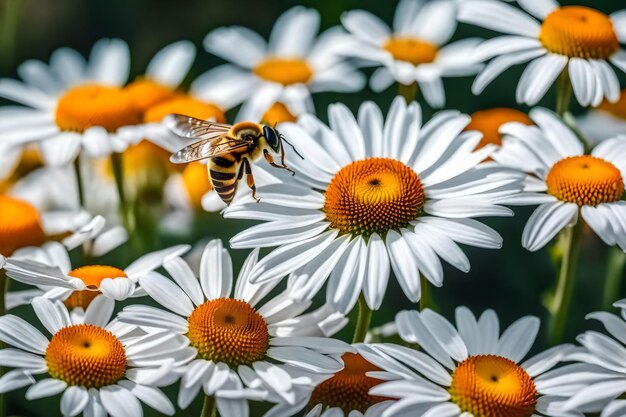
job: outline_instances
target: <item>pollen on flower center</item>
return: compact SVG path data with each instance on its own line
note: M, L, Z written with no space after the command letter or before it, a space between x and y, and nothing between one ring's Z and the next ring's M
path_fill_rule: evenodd
M74 269L68 275L82 280L87 287L95 289L99 288L102 281L106 278L123 278L127 277L124 271L115 267L100 265L90 265ZM74 291L64 302L68 309L72 309L78 307L86 308L100 293L100 291L86 290Z
M188 337L191 345L197 349L199 357L216 362L222 362L235 369L240 365L250 365L255 361L263 359L269 347L269 334L267 324L261 315L246 301L227 298L222 298L207 301L196 308L188 318Z
M136 108L139 112L143 113L151 107L159 103L174 97L177 94L172 89L146 78L139 78L128 85L124 89L130 96L134 103Z
M502 143L501 136L498 129L504 124L510 122L515 122L522 123L526 125L531 125L532 123L528 116L521 111L510 108L494 108L475 112L471 116L471 123L464 129L467 131L475 130L481 132L483 136L476 149L481 148L488 144L494 144L500 146Z
M261 118L261 122L268 125L272 126L284 122L295 122L296 118L289 110L284 103L280 102L276 102L265 112Z
M344 364L344 369L335 374L329 379L316 386L310 398L309 405L312 407L318 404L322 404L326 408L337 407L342 409L346 416L354 410L365 413L368 408L375 404L390 399L383 397L368 395L369 389L385 381L366 376L367 372L382 370L364 359L361 355L353 353L345 353L342 357Z
M45 358L49 373L52 377L63 381L69 385L98 389L108 385L114 384L125 376L127 368L127 359L124 346L116 336L107 330L91 324L78 324L63 328L54 334L46 349Z
M191 97L179 96L155 105L146 111L143 118L143 122L159 122L167 115L175 113L182 114L204 120L211 119L217 122L222 123L226 121L224 111L217 106Z
M420 39L407 37L392 37L386 41L383 47L397 60L408 62L417 65L426 63L430 63L434 61L438 52L438 47L431 43Z
M299 59L271 58L263 61L255 67L253 71L256 75L265 80L287 85L302 83L306 83L313 77L313 71L309 65L304 61Z
M61 130L68 131L82 132L93 126L100 126L112 133L122 126L138 124L140 118L140 114L133 101L132 96L119 88L95 85L82 85L69 90L59 99L56 110L56 124Z
M534 413L537 401L537 391L533 380L524 369L509 359L493 355L478 355L470 357L459 364L452 375L452 382L449 390L452 402L459 406L462 411L470 413L475 417L530 417Z
M539 39L543 45L548 51L573 58L575 57L589 59L607 59L619 50L619 44L617 36L610 18L602 12L583 6L563 6L555 10L546 17L541 27Z
M38 211L31 205L27 202L4 195L0 195L0 255L9 256L17 249L28 246L39 246L45 242L45 235L41 225L40 217Z
M593 156L584 155L565 158L554 164L546 178L547 192L562 201L574 203L580 206L587 205L596 206L601 203L614 202L620 200L624 192L624 183L620 171L612 163Z
M404 227L421 213L425 200L425 192L418 176L411 168L396 160L388 158L371 158L354 162L342 168L332 179L325 193L324 211L332 227L344 233L357 234L368 236L374 233L384 235L387 231Z

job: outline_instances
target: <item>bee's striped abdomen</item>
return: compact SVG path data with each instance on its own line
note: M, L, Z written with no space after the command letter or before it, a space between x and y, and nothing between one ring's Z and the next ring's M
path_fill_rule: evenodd
M240 170L241 162L237 154L233 155L227 154L218 157L210 158L208 165L208 173L214 189L218 194L224 203L229 204L233 199L238 183L238 171Z

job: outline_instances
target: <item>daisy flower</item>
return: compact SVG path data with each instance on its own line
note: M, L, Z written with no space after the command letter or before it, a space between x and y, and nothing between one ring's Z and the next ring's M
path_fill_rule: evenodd
M626 401L620 397L626 392L626 368L621 358L626 357L626 327L625 316L626 300L620 300L613 305L622 309L622 317L608 312L596 312L588 314L586 318L597 320L602 323L609 335L594 331L588 331L578 336L577 340L583 346L569 355L569 360L577 362L565 367L562 372L567 375L567 378L560 377L559 385L572 391L570 397L564 405L565 411L601 412L600 417L616 417L623 416L626 412Z
M351 350L350 346L341 341L319 337L309 337L304 335L329 335L337 331L337 322L341 327L345 321L326 311L327 319L320 321L320 315L303 313L312 303L292 301L283 293L259 306L260 301L276 286L272 283L256 285L249 283L249 272L257 262L258 250L252 252L243 264L239 278L233 283L231 257L218 239L208 243L202 257L199 277L195 276L188 264L179 258L171 258L164 263L164 268L171 274L173 281L155 272L139 279L143 289L167 310L141 305L127 306L120 314L120 320L137 325L165 329L184 336L196 350L196 359L181 371L182 378L178 399L180 408L187 408L202 387L206 395L216 397L217 407L221 415L247 416L249 412L247 398L272 400L295 403L295 390L298 385L309 383L310 378L292 376L285 368L293 368L312 374L331 374L342 369L342 362L335 356Z
M149 253L138 258L124 269L106 265L93 264L72 268L69 255L63 246L55 242L51 242L40 247L31 247L23 248L4 260L4 268L8 276L17 281L47 289L45 296L63 301L69 309L80 308L85 311L88 306L99 294L103 294L108 298L123 300L132 296L141 296L146 294L139 288L138 281L140 277L162 266L167 259L180 255L188 251L190 247L186 245L180 245Z
M532 123L527 114L513 108L497 107L488 109L477 111L470 115L471 121L465 129L466 131L470 131L474 130L482 133L482 138L477 147L479 148L489 144L497 145L498 147L502 145L502 137L499 131L500 127L505 124L511 122L515 122L527 125L531 125Z
M281 103L289 113L296 116L314 110L311 94L319 92L353 92L362 89L365 81L364 77L336 53L346 41L346 35L338 26L329 29L316 38L319 28L320 14L315 10L298 6L288 10L277 19L267 42L258 34L246 28L238 26L215 29L206 36L204 44L207 51L230 62L206 73L203 81L208 89L215 85L231 86L224 90L231 98L244 103L238 116L238 120L259 120L276 102Z
M493 58L476 79L472 87L473 94L480 94L488 84L509 67L531 61L525 70L518 84L516 97L518 102L534 105L542 98L560 74L569 78L576 98L582 106L597 105L605 98L613 103L619 99L619 81L609 62L626 72L626 52L620 48L620 43L626 42L626 31L622 30L626 23L626 13L620 12L608 16L597 10L583 6L560 6L556 0L517 0L523 11L498 1L486 0L467 0L459 2L458 20L507 34L484 42L475 50L475 59L488 60Z
M183 40L168 45L155 54L148 64L144 74L138 77L124 88L130 95L137 110L143 114L152 106L175 97L178 93L177 89L187 75L196 56L196 49L192 42Z
M352 34L354 41L345 51L346 56L361 58L380 66L373 75L370 81L371 88L375 91L383 91L395 81L403 85L409 85L417 83L427 103L432 107L439 108L445 106L445 94L442 77L475 75L481 67L469 59L474 48L480 39L466 39L445 45L456 31L456 2L452 0L441 0L426 2L418 0L402 0L397 6L392 28L375 15L363 10L357 10L344 13L342 20L344 27Z
M374 365L363 357L360 353L366 346L361 344L353 344L353 351L345 353L340 357L345 366L342 370L331 375L322 375L315 382L313 386L302 389L295 404L278 404L269 411L266 417L301 415L303 409L307 410L305 417L379 417L382 411L389 407L393 402L391 398L369 395L367 391L385 381L368 376L368 372L379 372L383 370ZM366 350L367 354L371 354L371 350Z
M349 312L362 291L370 308L379 309L392 269L408 299L417 302L420 298L420 273L436 286L442 286L443 272L440 257L464 272L470 269L469 261L457 243L487 248L500 248L502 241L497 233L472 217L512 215L511 211L497 204L497 199L519 192L519 174L495 166L487 168L479 165L495 149L491 144L473 152L481 138L478 132L461 132L471 122L469 117L453 110L440 113L422 127L420 106L416 103L407 104L402 97L396 97L385 122L379 108L373 102L365 102L360 108L357 120L343 104L334 104L329 107L330 128L311 115L302 116L297 124L282 123L280 130L305 157L304 161L288 152L286 163L296 171L296 176L283 175L282 183L258 187L259 204L251 199L238 199L225 212L225 217L258 220L267 222L247 229L231 239L231 246L237 248L278 247L258 263L250 273L251 282L258 283L277 280L289 274L288 290L294 299L303 300L314 296L328 279L327 301L340 312Z
M607 245L617 245L626 251L626 204L623 200L624 185L626 138L615 138L604 141L593 149L590 154L585 154L583 146L575 135L554 113L538 107L530 112L530 118L537 126L528 126L517 123L507 123L499 130L505 136L504 145L492 156L496 162L527 172L525 192L511 198L510 204L540 204L526 224L522 237L522 245L533 252L542 248L561 230L577 223L580 216Z
M413 415L459 417L497 417L583 416L578 413L567 414L560 410L565 399L553 382L554 378L547 378L544 373L563 360L574 346L560 345L547 350L520 363L534 344L540 324L536 317L526 316L516 321L501 334L497 315L491 310L485 311L478 320L465 306L456 309L456 327L439 314L427 309L421 312L404 310L397 315L396 320L401 337L407 342L419 344L422 350L418 351L402 346L391 344L380 344L368 345L371 355L363 350L362 355L385 372L371 372L367 375L389 381L375 386L369 391L370 395L397 398L395 402L379 415L385 417Z
M118 39L102 39L94 45L88 62L74 50L63 47L52 54L49 66L39 61L27 61L17 69L24 82L10 79L0 79L0 96L25 106L11 106L0 109L0 133L3 137L3 146L14 151L8 153L13 157L26 145L36 143L45 163L54 166L66 165L82 152L93 157L99 157L122 151L130 144L141 139L141 132L134 127L140 120L139 114L130 95L120 88L127 80L129 68L129 51L126 43Z
M13 368L0 379L0 392L4 393L27 386L26 399L30 401L61 394L60 410L64 416L75 416L83 413L87 416L143 416L142 402L163 414L174 415L175 409L167 397L156 386L167 385L173 382L170 376L174 367L188 362L191 351L183 338L164 332L139 337L134 335L135 327L110 320L114 301L103 297L98 297L90 306L82 321L72 320L66 308L58 301L54 302L43 297L37 297L33 302L33 308L39 321L50 334L50 338L22 319L13 315L0 316L0 340L13 347L0 350L0 365ZM36 382L34 376L45 376Z
M33 246L40 246L49 240L62 239L64 234L70 233L70 237L66 237L67 241L73 244L82 244L87 240L81 231L92 220L90 215L84 211L60 209L56 210L41 208L26 200L7 195L0 195L0 259L4 256L11 256L17 249Z
M593 144L597 144L603 140L620 135L626 135L626 90L622 90L619 101L612 103L605 100L597 107L591 110L577 119L577 126L587 139Z

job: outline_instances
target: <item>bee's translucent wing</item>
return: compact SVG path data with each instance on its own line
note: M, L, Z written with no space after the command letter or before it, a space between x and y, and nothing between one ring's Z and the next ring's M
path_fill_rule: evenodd
M174 133L179 136L187 138L210 139L223 135L229 131L232 125L217 123L179 114L170 114L164 119L167 127Z
M250 145L250 142L228 137L217 137L219 138L204 139L188 146L180 150L170 157L170 161L174 163L185 163L218 156L247 149Z

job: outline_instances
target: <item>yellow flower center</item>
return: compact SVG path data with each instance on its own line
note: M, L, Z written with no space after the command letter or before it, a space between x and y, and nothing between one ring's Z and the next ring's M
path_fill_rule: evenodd
M297 59L270 58L263 61L255 67L253 71L256 75L265 80L287 85L302 83L306 83L313 77L313 70L305 61Z
M382 370L364 359L361 355L353 353L346 353L341 356L344 363L344 369L335 374L329 379L316 386L310 398L309 405L313 407L318 404L322 404L326 408L337 407L343 409L345 416L354 410L365 413L368 408L375 404L390 399L383 397L368 395L369 389L385 381L366 376L367 372Z
M198 100L190 97L181 96L163 102L156 105L147 110L144 115L144 122L159 122L167 115L175 113L182 114L205 120L211 119L223 124L226 120L223 110L216 105Z
M416 65L433 62L437 56L438 50L437 46L429 42L417 38L403 37L391 37L382 47L389 52L396 60L408 62Z
M264 319L251 305L244 301L226 298L221 298L207 301L196 308L188 318L188 337L191 345L197 349L199 357L216 362L222 362L235 369L240 365L250 365L255 361L263 359L269 347L269 334L267 325Z
M452 382L449 390L451 397L451 401L458 405L462 411L470 413L475 417L530 417L534 413L537 400L537 393L535 385L532 379L524 369L509 359L493 355L479 355L470 357L459 364L452 375Z
M199 162L191 162L193 163L186 164L182 174L183 183L186 191L192 204L195 209L200 210L202 209L201 201L204 195L212 190L213 188L208 176L207 166Z
M123 270L114 267L101 265L88 265L72 270L68 275L79 279L83 281L87 287L95 289L99 288L102 281L106 278L126 278L127 276ZM86 309L93 299L100 295L100 291L88 290L74 291L63 303L70 309L78 307Z
M425 192L417 174L410 168L397 160L386 158L371 158L354 162L342 168L332 179L325 193L324 211L332 227L344 233L357 234L368 236L374 233L383 235L389 230L404 227L421 213L425 200Z
M474 130L482 132L483 136L476 148L481 148L488 144L494 144L499 146L503 143L498 129L504 124L510 122L518 122L527 125L531 125L532 123L528 116L521 111L509 108L495 108L476 112L471 115L471 123L464 129L467 131Z
M602 12L583 6L563 6L555 10L546 17L541 27L539 39L543 45L548 51L573 58L575 57L589 59L607 59L619 50L619 44L617 36L610 18Z
M280 102L276 102L264 113L261 119L261 122L268 125L273 126L279 123L286 122L295 122L296 118L288 109L285 104Z
M41 225L39 213L34 207L27 202L3 195L0 195L0 255L9 256L17 249L29 246L39 246L43 244L45 240L45 235Z
M153 106L164 101L172 98L176 96L176 92L169 88L149 79L143 78L139 78L124 88L124 89L130 96L137 110L141 113L143 113Z
M68 131L82 132L91 127L96 126L104 127L107 131L112 132L123 126L137 124L140 119L140 115L134 104L132 97L121 89L113 87L94 85L82 85L69 90L59 99L56 110L56 123L61 130Z
M626 89L622 91L619 100L615 103L610 103L605 99L598 107L598 109L606 112L610 113L615 116L622 119L626 119Z
M124 346L117 337L107 330L91 324L78 324L63 328L54 334L46 350L45 358L50 376L63 381L70 385L96 389L113 384L124 378L127 367L127 360Z
M601 203L614 202L620 200L624 192L624 183L620 171L611 163L602 159L587 155L564 158L554 164L546 178L547 192L562 201L574 203L580 206L587 205L596 206Z

